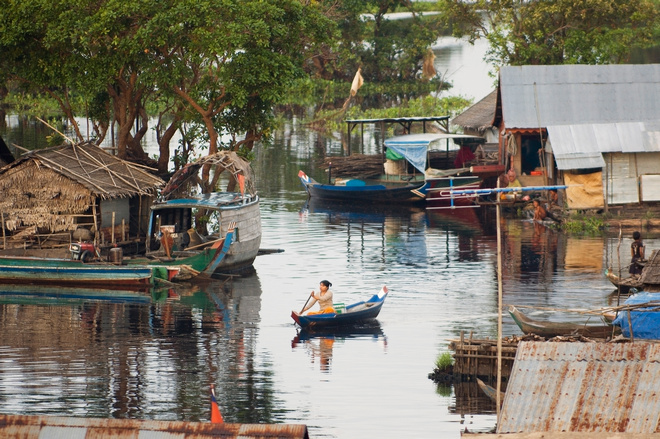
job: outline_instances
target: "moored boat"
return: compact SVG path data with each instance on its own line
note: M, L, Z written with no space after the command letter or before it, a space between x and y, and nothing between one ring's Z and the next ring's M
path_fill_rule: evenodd
M253 186L249 163L232 152L223 151L190 164L175 174L163 190L159 199L152 204L147 237L147 250L146 257L160 264L182 266L182 276L189 278L208 278L214 275L238 273L249 270L259 251L261 236L260 200ZM228 170L239 183L240 192L227 191L192 195L197 173L206 165ZM146 263L142 260L128 262L130 264Z
M379 203L394 202L413 204L423 202L422 198L413 191L422 187L424 183L422 175L393 175L381 174L377 176L361 178L335 179L332 183L326 184L321 183L306 175L304 171L300 170L298 176L309 197L328 200L347 201L355 201Z
M635 276L631 276L627 278L622 278L615 274L612 270L608 268L605 272L606 277L621 293L625 294L629 293L632 288L639 290L643 290L644 286L639 275Z
M345 310L335 305L335 313L313 314L304 315L292 310L291 318L302 328L313 330L314 328L346 326L353 325L374 319L378 316L388 294L387 286L383 286L378 294L374 294L371 298L366 301L361 301L345 306Z
M609 338L621 332L618 328L605 322L599 324L587 323L541 321L532 319L521 312L514 306L510 306L508 311L514 321L525 334L533 334L544 337L549 338L560 336L578 335L593 338Z
M98 262L59 258L19 257L0 256L0 283L25 284L58 285L100 287L146 288L169 281L180 269L176 266L167 267L156 265L148 265L138 266L118 265L107 262Z

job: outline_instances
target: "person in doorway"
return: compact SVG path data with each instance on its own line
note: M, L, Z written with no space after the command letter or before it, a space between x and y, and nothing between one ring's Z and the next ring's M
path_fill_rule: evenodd
M545 209L541 204L538 199L534 199L533 201L534 213L533 219L536 221L542 221L546 218L547 214L546 210Z
M508 187L522 187L521 183L520 182L517 178L517 177L516 173L514 169L510 169L507 173L508 185Z
M315 312L309 312L308 315L330 313L334 313L335 311L333 307L333 293L329 289L332 285L328 280L321 280L319 287L319 292L312 291L310 296L311 300L309 300L307 305L303 309L300 314L302 314L311 308L315 303L319 302L319 311Z
M638 265L638 261L643 261L645 258L644 251L645 253L645 247L641 238L641 235L639 231L634 231L632 237L633 237L633 241L631 245L631 261L629 269L629 273L632 275L637 275L641 274L642 270L642 266Z

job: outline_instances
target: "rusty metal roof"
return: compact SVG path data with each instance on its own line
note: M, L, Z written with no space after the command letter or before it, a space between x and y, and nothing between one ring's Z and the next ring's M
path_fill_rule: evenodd
M636 343L585 343L523 342L519 344L497 427L497 433L566 432L595 432L656 433L660 431L660 344L646 341Z
M26 439L49 438L70 438L89 439L107 437L115 439L141 438L158 439L215 439L219 438L268 439L280 438L285 439L309 439L307 426L298 424L233 424L229 423L219 424L175 421L156 421L113 419L55 417L46 416L0 415L0 437L18 437Z

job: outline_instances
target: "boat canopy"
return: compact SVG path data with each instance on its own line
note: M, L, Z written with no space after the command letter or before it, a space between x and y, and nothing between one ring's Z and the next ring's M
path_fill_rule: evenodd
M422 173L426 172L427 164L427 154L430 149L439 149L441 141L446 141L446 151L457 150L460 148L454 141L469 140L480 143L486 141L481 137L461 134L439 133L426 133L422 134L411 134L393 137L384 141L385 146L403 157ZM452 142L447 141L452 140Z

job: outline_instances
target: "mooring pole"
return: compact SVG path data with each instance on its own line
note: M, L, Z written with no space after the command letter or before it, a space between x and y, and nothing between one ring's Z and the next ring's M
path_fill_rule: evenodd
M501 205L499 197L496 203L497 240L497 268L498 290L498 314L497 329L498 333L497 342L497 372L496 395L496 417L499 425L501 399L502 356L502 304L503 300L502 275L502 248L501 217ZM498 180L497 186L499 190L499 178Z

